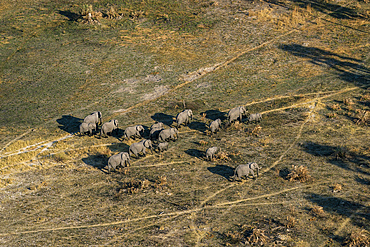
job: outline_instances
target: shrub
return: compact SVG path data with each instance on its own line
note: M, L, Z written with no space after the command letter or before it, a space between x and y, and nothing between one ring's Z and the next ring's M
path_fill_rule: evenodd
M287 175L287 179L290 181L296 181L303 182L312 181L312 177L309 174L307 167L300 165L302 166L294 166L294 165L292 166L293 170Z
M370 245L369 234L366 230L363 230L359 231L354 231L348 236L344 242L345 245L351 247L366 247Z

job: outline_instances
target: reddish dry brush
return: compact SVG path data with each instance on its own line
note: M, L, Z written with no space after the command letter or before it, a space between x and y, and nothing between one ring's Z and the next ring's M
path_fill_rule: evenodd
M311 210L311 213L316 216L319 217L325 217L326 215L325 210L324 212L323 207L319 206L315 205L317 206L313 206Z
M361 109L358 113L357 118L359 119L356 122L357 125L362 124L367 125L370 120L370 111L362 110Z
M360 230L362 231L352 231L350 235L348 236L344 242L345 246L354 247L367 247L370 245L370 241L369 232L365 230Z
M254 228L251 234L247 239L249 243L256 243L256 244L260 243L264 244L268 242L269 238L264 234L264 230L260 229Z
M332 192L336 193L342 191L342 185L337 183L335 184L332 186L331 185L332 191Z
M309 173L308 168L302 165L300 166L294 166L293 164L292 169L288 175L287 174L287 179L290 181L308 182L312 181L313 179Z
M120 197L124 194L135 194L141 192L145 190L155 190L168 188L169 183L168 185L167 177L165 176L160 176L156 181L152 182L147 179L141 180L136 179L132 179L129 181L124 183L122 187L117 189L117 191L114 196L115 198L119 198Z

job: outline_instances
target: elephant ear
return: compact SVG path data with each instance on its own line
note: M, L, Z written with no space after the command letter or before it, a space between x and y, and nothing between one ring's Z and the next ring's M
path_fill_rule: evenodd
M117 128L118 126L118 120L114 120L114 124Z
M100 111L98 113L98 118L102 118L102 115Z

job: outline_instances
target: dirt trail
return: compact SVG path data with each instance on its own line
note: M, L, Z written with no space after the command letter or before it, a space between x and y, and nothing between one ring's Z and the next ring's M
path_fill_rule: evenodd
M89 228L102 227L117 225L133 222L156 218L171 216L179 216L196 212L208 209L223 208L235 204L239 204L243 202L255 200L267 197L276 195L290 191L308 188L313 186L317 186L322 184L326 184L326 182L318 182L312 184L303 186L299 186L279 191L245 199L228 202L221 203L209 206L199 207L192 209L180 211L176 211L168 213L164 213L156 215L152 215L119 221L111 222L97 224L74 226L70 226L50 228L45 228L36 230L26 231L11 232L5 233L0 233L0 236L18 235L23 234L28 234L44 232L65 230ZM270 203L254 203L247 205L270 205ZM278 204L282 202L277 202Z

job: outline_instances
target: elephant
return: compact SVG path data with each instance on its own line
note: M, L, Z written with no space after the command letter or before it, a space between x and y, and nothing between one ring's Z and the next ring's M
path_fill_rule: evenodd
M168 128L170 129L165 129L160 132L159 135L158 141L161 142L167 141L169 140L173 140L173 141L177 140L179 131L175 128Z
M261 122L262 118L262 115L260 113L256 113L254 114L250 114L248 118L248 123L251 122Z
M162 122L157 122L151 126L150 130L149 139L154 140L154 139L158 139L159 133L164 129L163 126L164 126Z
M125 167L126 166L130 166L130 157L128 153L126 152L121 152L117 154L110 157L108 161L108 173L110 173L112 169L114 170L119 166Z
M146 148L152 149L152 142L151 140L143 139L142 141L135 143L132 144L129 148L129 153L130 155L133 154L138 158L138 154L142 152L144 155L145 157L146 153Z
M255 175L254 173L256 169L257 173L257 178L259 175L259 171L261 168L257 163L253 162L249 162L249 163L241 165L235 168L234 175L234 176L230 177L234 180L240 180L243 176L248 177L250 173L255 179Z
M183 111L178 114L176 118L177 128L179 128L181 124L185 123L183 124L187 125L190 121L189 120L189 118L191 119L193 118L193 114L191 109L187 109Z
M95 132L96 130L96 125L92 123L88 123L85 122L81 123L79 129L80 127L80 132L79 130L80 136L86 133L87 132L89 132L89 135L92 135L94 130Z
M150 129L152 130L153 129L164 128L164 124L161 122L157 122L153 124Z
M210 147L212 148L208 148L206 151L206 159L211 160L212 160L214 155L215 155L218 150L219 152L219 148L217 147Z
M246 114L247 112L244 106L238 106L240 107L236 107L232 109L228 112L228 116L229 124L231 124L231 123L239 118L241 123L242 121L242 116Z
M84 122L87 123L91 123L96 125L96 127L101 124L102 124L102 116L101 112L97 111L95 112L94 112L84 118Z
M168 147L169 143L167 142L162 142L158 144L157 148L160 154L163 150L164 151L168 149Z
M141 125L137 125L135 126L127 127L124 132L124 139L129 139L130 137L134 137L135 140L136 138L137 137L141 137L141 132L145 131L144 130L144 127Z
M219 130L221 126L221 120L219 119L217 119L212 122L211 123L209 127L211 131L212 135L213 134Z
M118 120L114 119L115 120L110 120L109 122L105 122L102 126L101 129L100 136L100 138L103 134L106 138L108 134L113 132L114 130L118 129Z

